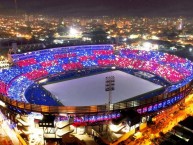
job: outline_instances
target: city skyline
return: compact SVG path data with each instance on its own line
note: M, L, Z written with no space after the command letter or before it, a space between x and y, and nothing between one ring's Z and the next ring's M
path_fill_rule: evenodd
M183 0L185 1L177 0L140 0L122 0L118 1L106 0L105 1L99 0L91 0L93 1L85 0L80 1L76 0L67 1L59 0L35 0L31 1L21 0L0 0L0 14L5 15L3 14L12 15L16 14L16 10L20 15L25 13L30 14L42 14L58 16L105 16L103 15L112 16L170 16L185 16L189 17L193 16L193 9L192 11L193 2L190 0Z

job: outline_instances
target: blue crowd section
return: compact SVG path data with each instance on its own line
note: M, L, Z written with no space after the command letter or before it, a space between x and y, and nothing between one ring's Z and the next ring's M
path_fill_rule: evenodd
M70 62L69 58L60 58L62 59L58 59L58 64L68 64Z
M93 51L91 50L85 51L87 52L83 51L79 50L81 51L79 51L75 54L78 56L81 56L86 55L84 56L89 56L93 55Z
M41 65L39 64L34 64L32 65L23 67L22 72L22 73L26 73L31 72L34 70L36 70L41 69Z
M61 73L66 73L72 71L78 71L86 69L101 68L107 68L116 67L116 69L121 69L132 70L133 76L135 71L139 71L146 72L153 75L154 77L145 78L148 80L164 86L167 84L166 91L170 92L184 86L188 83L193 79L193 64L190 60L178 57L174 55L156 51L148 51L129 49L123 49L119 50L119 54L115 55L112 45L89 45L87 46L76 46L56 48L41 50L32 52L28 52L23 54L18 54L12 55L14 64L15 65L7 69L0 70L0 93L16 100L25 101L25 92L28 87L36 82L37 80L45 78L51 75L57 76Z
M44 105L55 106L62 106L62 104L49 92L39 85L38 84L34 84L30 86L27 90L25 94L27 101L32 104Z
M87 61L83 61L82 63L84 67L97 66L97 64L98 66L97 61L89 60Z
M13 68L5 69L1 70L0 73L0 80L8 84L11 80L22 73L22 70L16 67L11 67Z
M54 57L51 53L51 56L50 54L48 58L48 55L44 54L46 55L40 54L38 55L36 55L35 58L37 62L42 62L54 60Z
M52 67L47 67L46 70L49 74L52 74L61 73L63 70L61 66L50 66Z
M13 98L11 99L18 100L24 102L26 102L25 96L24 94L27 88L31 86L34 82L23 76L18 76L20 77L17 77L14 81L10 83L8 90L8 97Z

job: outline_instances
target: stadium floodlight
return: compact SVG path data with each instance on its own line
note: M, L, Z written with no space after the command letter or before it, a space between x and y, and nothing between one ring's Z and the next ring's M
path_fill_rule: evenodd
M112 102L112 92L115 88L114 89L115 81L115 77L113 76L108 76L107 78L106 76L105 90L106 91L110 92L109 93L109 100L108 101L109 109L110 111L110 106Z
M78 33L77 29L71 27L69 31L69 35L75 37L79 34Z

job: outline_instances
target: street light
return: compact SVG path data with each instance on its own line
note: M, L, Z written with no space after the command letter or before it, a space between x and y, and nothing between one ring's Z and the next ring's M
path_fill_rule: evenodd
M113 76L108 76L107 78L106 76L105 90L105 91L109 92L109 101L108 99L109 110L110 112L110 106L112 102L112 92L115 88L114 89L115 81L115 77Z

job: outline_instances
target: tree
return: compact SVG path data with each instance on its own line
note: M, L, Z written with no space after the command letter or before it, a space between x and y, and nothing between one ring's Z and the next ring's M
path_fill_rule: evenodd
M107 35L106 31L100 28L96 29L95 30L91 32L92 37L92 41L95 43L103 43L107 42Z

